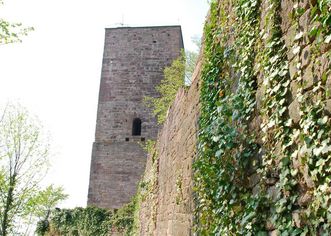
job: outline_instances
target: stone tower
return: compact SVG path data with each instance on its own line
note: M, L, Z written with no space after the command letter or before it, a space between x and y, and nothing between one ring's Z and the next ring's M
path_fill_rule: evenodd
M164 67L171 65L172 61L178 57L183 46L183 40L180 26L158 26L156 27L126 27L106 29L104 51L99 96L95 138L92 153L88 199L88 205L92 205L107 208L119 208L125 203L129 202L136 191L138 182L144 171L147 156L139 143L143 143L148 139L156 139L158 128L156 119L151 115L151 111L143 103L144 96L158 96L154 86L159 84L163 76Z

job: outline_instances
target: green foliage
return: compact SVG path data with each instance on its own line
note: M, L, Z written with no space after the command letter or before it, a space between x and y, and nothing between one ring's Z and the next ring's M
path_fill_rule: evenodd
M6 44L10 43L21 42L21 38L22 36L26 36L29 32L34 30L33 27L23 27L21 23L11 23L3 19L0 19L0 45ZM0 1L0 6L3 5L3 1Z
M151 140L147 140L144 148L150 155L153 161L152 172L153 170L153 178L146 182L140 182L136 195L132 198L130 202L117 210L110 210L94 207L67 209L57 209L53 210L49 218L42 219L38 223L36 233L41 236L46 235L55 235L62 236L60 235L77 236L112 235L113 231L122 233L127 236L131 236L138 235L139 229L139 211L141 202L145 200L149 194L151 194L156 186L157 182L156 170L157 168L157 154L155 150L155 141ZM42 196L47 196L47 194L43 194Z
M137 206L137 198L136 196L132 198L131 202L118 209L114 215L111 219L111 223L114 228L124 233L124 235L128 236L135 235L133 234L134 226L134 220L135 210Z
M58 203L66 199L69 196L66 194L64 194L64 189L61 187L55 187L51 185L40 191L35 195L36 196L29 201L31 202L28 202L28 206L33 207L35 216L39 218L40 219L47 219L51 210L51 209L55 208Z
M47 207L53 207L61 200L65 198L61 188L54 188L51 186L44 190L39 187L39 183L45 175L48 165L48 149L49 144L44 140L39 122L22 107L18 105L14 105L10 104L1 111L2 116L0 122L0 234L3 236L10 234L18 234L30 226L36 218L41 217L47 214Z
M262 129L264 146L266 152L263 158L263 164L259 171L264 180L275 173L279 172L279 181L276 186L277 190L277 198L274 204L270 204L269 217L276 228L281 232L286 232L293 235L297 230L291 223L291 215L293 210L293 204L296 198L296 194L289 194L290 190L295 188L296 182L291 180L290 171L291 167L290 156L290 146L289 139L291 135L291 130L290 125L292 121L288 116L288 104L287 100L289 89L290 80L286 50L284 43L281 38L280 17L279 13L280 9L280 2L272 0L267 16L271 33L266 41L266 45L263 52L262 64L264 71L264 81L263 82L266 87L265 93L263 99L263 105L261 113L265 116L261 125ZM282 146L282 152L275 148L278 146ZM266 184L262 181L261 185Z
M149 154L153 153L153 149L154 151L156 141L149 139L145 142L145 145L143 147L144 150Z
M250 235L254 232L263 233L264 214L256 214L261 209L264 198L257 199L249 194L250 189L247 188L247 179L246 170L250 161L257 154L258 148L253 134L248 131L247 124L251 117L255 106L255 98L256 76L253 70L253 65L256 55L254 46L258 32L259 1L235 1L235 8L238 19L233 29L227 24L226 2L222 1L222 6L212 1L210 19L205 26L205 46L204 50L205 60L203 64L201 96L202 109L200 120L199 145L199 158L194 162L196 201L197 201L196 214L197 221L196 230L202 235L235 235L239 233L243 235ZM228 37L234 29L237 40L234 44L228 44ZM233 83L231 68L240 75L237 85ZM230 90L235 90L234 94Z
M117 210L110 210L94 207L89 207L83 208L79 207L72 209L56 209L52 211L49 219L40 220L37 225L36 233L41 236L47 235L86 236L92 236L96 235L101 236L111 235L114 230L118 232L124 233L124 235L134 235L134 220L135 210L137 206L137 197L134 197L131 202L125 205L121 208Z
M199 137L198 156L194 163L195 218L196 222L195 231L200 235L267 235L268 228L274 228L282 235L329 235L331 231L330 201L331 163L330 120L324 111L326 97L325 88L326 75L331 75L328 69L310 92L305 92L302 87L302 70L299 56L302 51L302 40L308 36L298 30L293 42L293 48L287 49L282 39L280 8L280 1L270 0L265 2L267 13L264 17L264 31L259 31L261 2L257 0L241 0L229 1L211 1L210 19L205 26L204 58L201 76L201 109ZM318 30L316 36L316 45L330 42L330 3L326 0L312 6L312 18ZM293 121L289 118L289 97L290 80L287 54L290 49L294 55L298 71L294 76L299 85L296 97L300 105L300 121L298 125L293 125ZM258 116L262 121L260 134L248 127L254 116ZM300 191L304 191L313 198L306 207L298 204ZM253 195L248 180L252 173L256 173L260 180ZM259 87L263 92L260 110L256 110L256 92L258 77L260 81ZM304 11L295 4L293 10L294 20L298 21ZM270 192L270 179L275 179L274 193ZM294 167L294 162L298 163L299 167ZM234 11L236 17L230 18Z
M198 53L191 51L185 51L185 85L190 85L192 81L193 77L194 69L195 71L196 64L198 60Z
M154 114L157 118L159 124L162 124L165 120L168 108L174 100L177 92L180 87L184 86L185 64L185 58L183 52L180 57L173 61L170 67L166 67L164 71L164 78L161 82L160 85L156 86L156 90L160 95L160 97L148 97L150 96L145 97L145 102L148 107L152 108Z
M107 235L111 227L110 223L110 219L112 215L108 210L93 207L89 207L85 208L78 207L73 209L56 209L52 212L51 219L49 222L49 226L47 227L48 224L47 221L42 221L38 222L38 227L36 232L39 235L48 235L49 232L51 235L55 233L58 235L85 236L100 235Z
M323 43L321 42L330 43L331 41L331 1L327 0L317 0L316 4L313 6L311 10L312 22L318 22L318 24L314 24L314 26L310 29L309 34L310 37L312 37L316 38L318 43ZM298 11L302 10L300 8L296 10Z

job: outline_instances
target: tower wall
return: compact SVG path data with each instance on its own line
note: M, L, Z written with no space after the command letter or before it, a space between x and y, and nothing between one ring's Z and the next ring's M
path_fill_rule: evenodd
M143 143L149 139L155 139L159 128L156 120L151 114L151 110L145 106L143 101L145 96L159 96L155 89L163 77L163 71L165 67L171 65L172 61L178 57L183 46L182 34L180 26L162 26L160 27L132 27L106 29L104 51L100 86L96 130L92 153L88 199L88 204L108 208L118 208L129 201L136 191L138 182L144 171L146 160L146 154L139 143ZM141 135L132 135L133 120L137 118L141 120Z

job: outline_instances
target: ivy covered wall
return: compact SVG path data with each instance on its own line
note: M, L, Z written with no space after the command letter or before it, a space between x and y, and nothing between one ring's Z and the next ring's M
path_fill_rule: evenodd
M198 158L194 161L195 225L194 231L202 235L331 235L331 164L330 120L331 104L330 96L331 82L330 68L331 14L331 0L223 0L211 2L210 16L204 30L204 57L201 76L201 113L199 125Z
M139 226L141 235L221 235L331 235L331 121L331 75L330 71L331 43L331 0L213 0L205 26L202 54L197 67L198 76L188 93L193 99L178 95L171 109L156 146L156 155L146 171L145 180L152 177L153 188L140 204ZM193 147L193 151L188 154L184 151ZM196 103L195 96L199 96L199 107Z

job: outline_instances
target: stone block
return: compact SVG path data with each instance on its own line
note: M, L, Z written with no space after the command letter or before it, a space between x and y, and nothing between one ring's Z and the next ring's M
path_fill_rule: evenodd
M294 40L297 33L297 27L296 25L292 25L284 35L284 38L285 44L288 49L292 48L293 44L294 44Z
M252 194L255 195L259 194L261 189L259 185L256 185L252 190Z
M304 36L302 41L303 45L306 45L311 42L310 41L308 37L308 33L310 29L310 18L311 10L309 9L307 10L306 10L304 14L299 18L299 30L304 33ZM303 0L307 2L309 0Z
M280 13L282 19L281 23L282 21L281 27L283 32L286 32L291 25L291 20L288 19L291 17L293 8L295 3L293 0L281 0L281 4Z
M301 228L302 224L300 217L300 211L295 211L293 212L292 213L292 218L294 223L296 227Z
M290 60L289 67L289 71L291 80L295 80L293 79L296 78L298 70L297 67L297 62L294 58L291 62Z
M300 58L301 60L301 64L302 68L303 68L307 67L310 62L311 58L311 50L309 45L307 46L304 48L303 47L302 53Z
M304 90L308 90L312 88L318 81L318 79L316 75L314 75L313 70L313 66L311 63L306 69L304 73L302 79L303 77L303 83L302 85Z
M313 196L312 197L312 193L311 193L307 191L308 192L306 192L299 197L298 201L298 205L302 207L304 207L308 205L311 201Z
M291 60L296 61L294 60L295 58L296 57L299 55L294 55L292 46L291 48L288 49L287 52L286 51L288 61L293 61Z
M298 123L300 120L300 105L296 99L289 105L289 115L292 120L293 120L294 124L298 124Z
M331 115L331 99L329 99L325 101L325 108L324 109L329 116Z
M277 186L272 186L268 188L267 193L268 191L268 196L269 196L271 200L275 202L277 199L279 190L275 187Z
M257 184L258 184L260 180L260 176L258 174L254 174L250 176L249 179L249 187L252 188Z
M315 185L312 179L309 174L309 170L308 166L305 166L303 172L303 176L306 184L308 188L312 188L311 189L315 187Z
M278 230L274 230L268 233L270 234L267 235L272 236L280 236L280 234Z
M292 100L292 101L295 100L299 86L298 87L298 82L294 80L294 82L293 80L290 84L290 89Z
M326 88L330 90L331 90L331 74L330 74L327 79L325 83Z
M260 110L262 106L262 102L263 96L265 91L262 85L257 89L256 94L256 109L259 110Z

